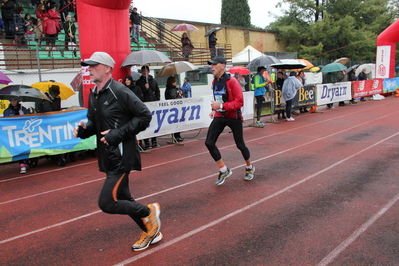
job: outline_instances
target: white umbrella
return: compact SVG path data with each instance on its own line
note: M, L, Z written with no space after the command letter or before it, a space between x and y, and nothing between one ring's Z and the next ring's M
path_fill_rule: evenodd
M144 65L154 63L165 63L172 62L166 55L161 52L154 50L141 50L139 51L133 52L126 57L123 62L121 66L122 67L130 66L135 65Z
M176 62L170 63L164 66L158 73L156 77L161 77L170 76L178 74L192 70L197 69L197 67L191 63L190 63L186 61L180 61Z
M375 64L363 64L359 66L358 66L356 70L355 75L357 76L364 70L362 69L366 69L366 72L365 73L367 74L374 70L375 70Z

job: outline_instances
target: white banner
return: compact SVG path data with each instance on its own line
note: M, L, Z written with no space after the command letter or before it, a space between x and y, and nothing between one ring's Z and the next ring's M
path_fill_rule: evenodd
M376 78L389 78L390 68L391 48L391 46L387 45L385 46L378 46L377 48L376 67Z
M341 83L319 84L317 86L316 99L317 105L323 105L331 103L349 100L352 98L351 93L351 82L339 82Z
M208 127L211 121L209 115L211 111L210 103L214 99L212 95L207 96L169 100L150 102L145 103L151 112L152 114L152 121L147 129L137 135L137 139L145 139L157 136L171 134L177 132L181 132ZM242 108L244 120L253 119L253 106L254 92L244 92L244 107Z

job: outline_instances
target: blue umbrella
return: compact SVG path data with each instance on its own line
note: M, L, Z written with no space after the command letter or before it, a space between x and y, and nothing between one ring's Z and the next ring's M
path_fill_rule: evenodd
M328 64L322 68L321 72L326 73L331 72L335 72L342 71L348 68L344 65L340 63L331 63L329 64Z

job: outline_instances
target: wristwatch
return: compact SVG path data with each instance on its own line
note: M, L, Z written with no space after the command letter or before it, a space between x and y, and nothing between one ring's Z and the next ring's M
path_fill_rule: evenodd
M220 104L220 108L222 111L223 107L223 103Z

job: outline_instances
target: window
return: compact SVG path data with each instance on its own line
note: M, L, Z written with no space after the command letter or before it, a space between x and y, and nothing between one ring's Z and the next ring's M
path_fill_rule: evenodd
M195 85L207 85L207 74L202 74L201 75L200 70L195 70L187 72L186 71L186 76L188 80L188 81L192 86Z

